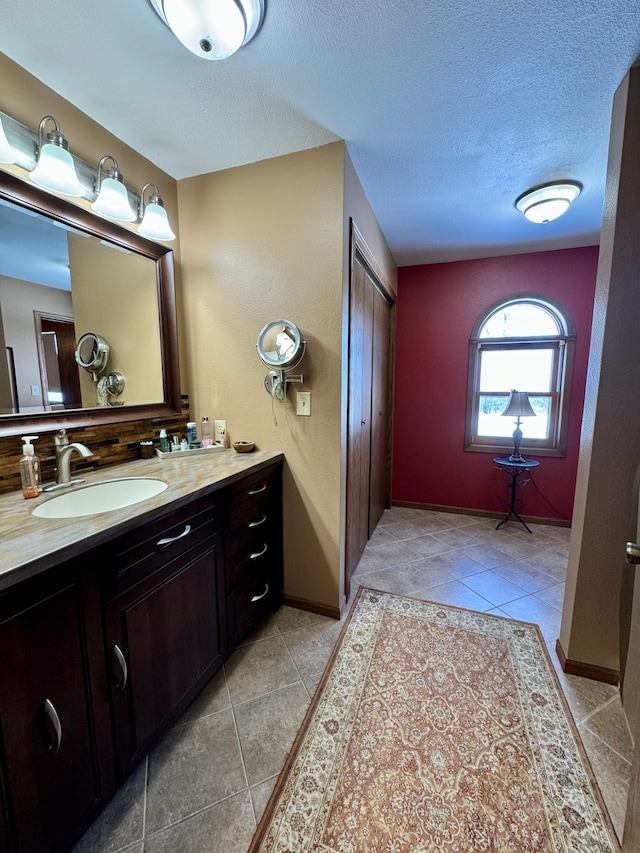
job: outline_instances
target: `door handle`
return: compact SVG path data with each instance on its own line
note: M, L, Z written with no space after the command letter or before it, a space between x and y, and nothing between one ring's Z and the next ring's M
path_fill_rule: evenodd
M640 545L633 542L627 542L626 547L626 562L633 565L640 564Z
M121 678L115 685L117 689L122 690L125 688L128 680L128 667L123 653L119 646L115 643L113 650L114 656L121 671Z
M157 541L156 546L159 547L163 547L168 545L188 535L191 531L191 527L189 524L185 524L183 532L175 536L171 537L163 538Z
M47 698L44 704L44 712L49 719L53 727L56 738L55 742L49 745L49 749L58 752L60 748L62 739L62 728L60 719L55 707L51 701Z

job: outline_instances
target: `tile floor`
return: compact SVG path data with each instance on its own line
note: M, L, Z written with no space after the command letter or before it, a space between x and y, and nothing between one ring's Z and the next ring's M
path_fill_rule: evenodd
M183 853L241 853L246 850L343 623L283 606L250 636L131 778L75 848L73 853ZM538 623L544 636L618 834L622 831L631 764L631 741L620 704L618 691L614 687L560 673L553 647L559 631L569 537L569 529L536 525L531 536L515 521L496 532L494 520L404 508L393 508L385 513L365 551L353 579L353 593L359 584Z

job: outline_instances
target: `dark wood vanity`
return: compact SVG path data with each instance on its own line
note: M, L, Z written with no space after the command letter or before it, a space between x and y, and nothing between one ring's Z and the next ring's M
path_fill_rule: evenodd
M281 598L283 577L282 538L281 455L265 453L263 461L226 473L207 487L194 489L191 500L184 485L176 499L168 489L163 504L117 524L69 544L70 555L47 556L40 571L32 566L32 575L0 592L0 787L0 852L41 853L69 850L165 730L174 723L242 639Z

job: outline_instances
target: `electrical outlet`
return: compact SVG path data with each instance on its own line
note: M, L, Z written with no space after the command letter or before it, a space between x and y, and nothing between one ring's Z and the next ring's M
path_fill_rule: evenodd
M297 407L296 414L300 416L311 416L311 392L297 392Z
M30 388L31 392L31 396L36 397L40 395L40 389L38 385L31 385Z

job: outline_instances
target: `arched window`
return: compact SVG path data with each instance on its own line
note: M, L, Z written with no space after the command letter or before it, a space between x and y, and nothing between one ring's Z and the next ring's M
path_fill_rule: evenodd
M470 340L465 450L512 453L513 417L502 417L511 389L527 392L535 415L522 420L523 439L522 449L538 455L564 455L566 448L570 379L575 334L572 323L566 312L551 300L532 296L522 296L494 306L478 320Z

